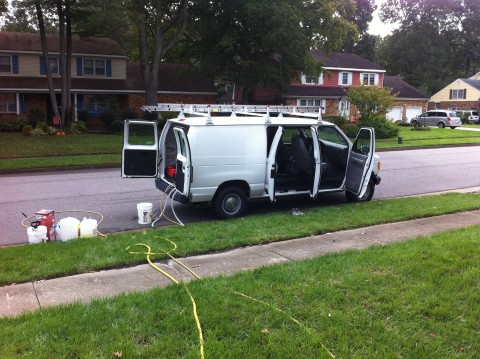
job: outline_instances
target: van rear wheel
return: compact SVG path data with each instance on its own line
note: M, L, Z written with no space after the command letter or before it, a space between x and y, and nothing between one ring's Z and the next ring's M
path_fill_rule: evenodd
M443 122L439 122L438 124L438 128L445 128L445 123Z
M247 197L244 191L240 187L236 186L227 186L219 191L215 196L212 201L212 205L216 215L220 218L225 219L235 218L241 216L245 213L247 206Z

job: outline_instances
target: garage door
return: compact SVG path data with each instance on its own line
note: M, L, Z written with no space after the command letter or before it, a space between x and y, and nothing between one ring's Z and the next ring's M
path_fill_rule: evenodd
M387 119L388 119L393 122L401 121L402 119L402 107L393 107L386 115Z
M410 122L412 118L421 114L422 112L422 107L420 106L418 107L407 107L406 112L406 117L408 122Z

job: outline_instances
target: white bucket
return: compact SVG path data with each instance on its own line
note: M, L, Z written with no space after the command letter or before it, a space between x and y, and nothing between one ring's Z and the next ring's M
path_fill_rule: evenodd
M80 236L83 237L89 237L96 236L97 234L97 220L93 219L91 219L83 218L83 219L80 224Z
M153 207L152 203L139 203L138 205L137 203L138 217L138 223L141 224L150 224L152 221L152 211Z
M39 226L35 228L31 227L27 228L27 232L28 238L29 243L40 243L44 241L47 241L47 227L45 226Z
M67 241L78 237L78 233L80 221L78 219L71 217L66 217L68 218L64 218L59 221L60 229L59 227L61 241Z

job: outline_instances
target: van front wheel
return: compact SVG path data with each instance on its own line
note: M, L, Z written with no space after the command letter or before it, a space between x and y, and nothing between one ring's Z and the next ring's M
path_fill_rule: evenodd
M247 197L244 191L240 187L234 186L229 186L222 189L217 193L212 201L212 205L215 212L218 217L224 219L228 219L232 218L239 217L245 213L247 205Z
M366 191L364 195L361 197L356 196L356 195L348 191L345 192L346 198L348 202L353 202L351 203L360 202L366 202L371 200L374 194L375 188L375 183L371 180L370 180Z

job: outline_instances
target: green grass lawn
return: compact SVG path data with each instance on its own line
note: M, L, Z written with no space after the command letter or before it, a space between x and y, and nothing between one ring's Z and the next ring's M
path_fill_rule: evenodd
M25 136L20 133L0 133L0 170L12 170L57 167L82 166L121 163L121 151L123 140L122 135L91 134L64 136ZM384 139L377 140L377 149L383 150L403 148L474 144L480 144L480 132L473 132L432 128L428 131L412 131L410 127L400 127L399 137L403 138L403 143L398 145L398 138ZM465 125L465 127L480 128L480 125Z
M376 149L392 149L414 147L442 146L449 145L480 144L480 132L468 131L463 131L453 130L449 128L442 129L436 128L430 128L430 130L418 131L420 130L412 130L414 127L407 127L399 126L400 131L398 137L397 137L388 139L376 139ZM403 144L398 144L398 138L402 136ZM476 125L471 125L467 127L473 127ZM475 128L480 128L477 124Z
M204 342L205 358L331 358L330 353L337 358L478 358L480 347L478 336L480 329L480 266L480 225L465 229L385 246L372 247L365 250L327 255L310 260L266 267L226 277L193 281L186 285L196 302ZM0 358L200 358L200 344L191 304L183 286L174 286L82 304L47 308L12 319L0 319ZM248 298L235 293L246 294Z
M180 247L174 254L179 257L226 250L240 247L315 235L347 229L400 221L437 215L471 210L480 208L480 194L466 194L450 193L444 195L381 200L364 203L317 207L307 211L304 216L294 216L288 211L246 217L225 221L213 221L191 224L184 227L173 226L136 232L110 234L106 237L90 238L82 238L65 242L55 242L14 246L0 248L0 285L52 278L103 269L127 266L143 263L143 258L129 254L125 248L133 244L141 242L156 248L165 246L165 238L174 241Z

